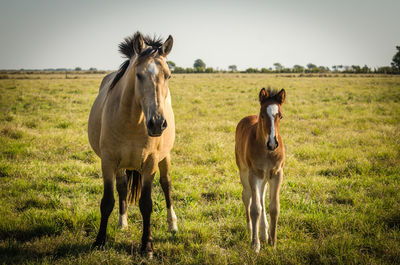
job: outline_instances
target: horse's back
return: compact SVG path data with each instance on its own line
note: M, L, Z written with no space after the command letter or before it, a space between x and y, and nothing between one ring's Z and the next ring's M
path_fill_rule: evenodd
M235 141L235 152L236 162L239 169L243 168L243 166L246 166L246 154L249 143L250 138L255 136L256 130L255 132L256 125L258 121L258 116L256 115L252 115L244 118L239 122L236 128Z
M100 148L99 146L101 130L101 119L104 106L105 99L107 95L108 90L117 72L112 72L104 77L101 83L98 94L92 106L89 117L88 126L88 136L90 144L93 149L98 156L100 156Z

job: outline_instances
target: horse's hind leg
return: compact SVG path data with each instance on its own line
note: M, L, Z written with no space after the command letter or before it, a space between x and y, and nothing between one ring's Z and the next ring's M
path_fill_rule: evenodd
M131 171L127 170L125 175L125 170L119 170L117 173L116 180L116 184L119 197L119 211L120 215L119 216L118 227L122 229L126 228L128 225L127 216L127 174L131 174Z
M103 196L100 207L101 211L101 219L100 228L96 240L93 245L93 247L104 247L106 239L106 232L108 220L111 213L113 209L115 202L113 192L113 185L115 174L115 168L109 162L102 159L102 169L103 177L104 191Z
M160 176L160 182L165 196L167 211L167 213L168 231L172 232L176 232L178 231L177 222L177 218L172 205L171 198L171 189L170 170L171 164L170 159L170 155L167 155L167 157L163 159L163 160L159 162Z
M270 190L270 196L269 213L271 222L269 242L273 248L276 246L277 236L277 227L278 219L280 211L280 190L283 177L283 171L281 170L276 174L271 176L271 179L269 180Z

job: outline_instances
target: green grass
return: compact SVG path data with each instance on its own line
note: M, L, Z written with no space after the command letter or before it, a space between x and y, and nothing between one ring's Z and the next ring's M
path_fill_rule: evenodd
M291 77L257 74L203 74L199 75L174 75L170 82L177 134L172 156L172 197L178 219L179 232L175 235L167 233L165 201L157 178L154 184L152 226L155 250L154 261L147 261L138 254L142 223L138 206L129 206L129 229L121 231L117 228L118 214L117 202L109 221L106 251L90 250L100 223L100 202L102 194L102 183L99 159L90 148L87 138L87 119L101 80L101 75L82 75L73 80L54 75L33 75L31 79L1 79L0 85L0 263L91 264L153 263L181 264L394 264L400 261L400 77L386 76L317 78ZM244 208L241 199L241 186L234 158L234 134L236 125L243 116L258 113L258 91L269 85L276 88L286 88L287 96L280 128L287 151L284 180L281 193L281 213L278 226L278 241L276 251L263 244L259 255L253 254L246 229Z

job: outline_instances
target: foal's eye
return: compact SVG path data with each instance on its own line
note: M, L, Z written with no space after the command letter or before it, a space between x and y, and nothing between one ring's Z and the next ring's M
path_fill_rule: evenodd
M141 81L143 78L141 74L139 73L136 74L136 75L139 80Z
M166 78L167 80L171 78L171 75L166 74L165 76L165 80Z
M283 119L283 118L282 114L279 114L279 118L282 119Z

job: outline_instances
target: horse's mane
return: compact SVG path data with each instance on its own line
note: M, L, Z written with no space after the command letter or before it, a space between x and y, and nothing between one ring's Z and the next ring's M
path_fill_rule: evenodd
M110 90L115 86L122 77L126 71L128 67L133 56L136 55L134 48L134 41L137 36L141 32L137 31L136 33L132 35L125 38L119 45L119 52L127 59L119 68L116 75L113 80L110 86ZM138 60L139 62L150 55L155 53L162 45L163 43L161 38L155 35L152 38L148 35L142 37L148 48L139 54Z
M268 94L268 98L272 98L277 95L280 91L281 90L275 89L270 88L272 87L268 87L267 90Z

